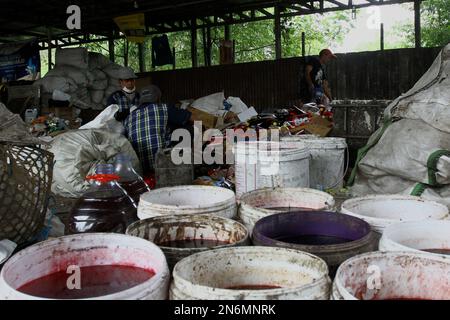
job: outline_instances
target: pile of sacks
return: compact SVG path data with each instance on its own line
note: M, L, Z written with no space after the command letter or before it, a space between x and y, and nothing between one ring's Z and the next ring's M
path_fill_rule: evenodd
M430 68L416 84L413 88L392 102L386 109L384 113L384 125L372 135L365 147L360 150L358 154L357 165L351 176L349 184L353 184L352 191L353 195L380 194L409 194L441 202L450 207L450 43L441 52Z
M52 95L55 91L64 93L70 96L70 101L77 107L83 109L88 109L103 110L106 106L107 98L115 91L120 90L119 79L124 67L111 62L108 58L99 53L89 52L84 48L71 48L67 49L57 49L56 54L56 62L55 67L51 70L41 79L34 83L40 86L42 94L48 94Z

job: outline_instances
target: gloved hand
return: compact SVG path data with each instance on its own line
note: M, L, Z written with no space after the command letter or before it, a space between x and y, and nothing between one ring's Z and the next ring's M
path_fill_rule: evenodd
M114 118L118 121L120 122L125 120L129 115L130 113L129 109L125 109L121 111L117 111L114 115Z

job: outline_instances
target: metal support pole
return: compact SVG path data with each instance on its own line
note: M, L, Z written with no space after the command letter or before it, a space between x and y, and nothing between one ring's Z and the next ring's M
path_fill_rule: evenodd
M282 55L281 44L281 24L280 9L277 5L275 8L275 18L274 23L275 23L274 27L275 37L275 46L276 60L281 59Z
M109 39L108 38L109 54L109 60L114 63L115 61L115 45L114 40L112 32Z
M139 68L140 72L144 72L146 71L145 60L145 47L143 43L139 43L138 46L139 65Z
M305 57L306 53L305 37L305 32L302 32L301 37L301 42L302 52L302 56Z
M420 10L421 4L421 0L415 0L414 3L414 11L415 31L415 46L416 48L420 48L421 46L421 15Z
M230 40L231 33L230 32L230 27L229 25L225 25L224 29L226 30L224 30L225 36L225 40Z
M383 51L384 49L384 25L382 22L380 25L380 50Z
M191 30L191 53L192 67L196 67L198 66L197 59L197 26L196 19L192 19Z
M50 71L52 68L52 49L51 51L52 45L52 33L51 28L49 28L47 29L48 39L48 70Z

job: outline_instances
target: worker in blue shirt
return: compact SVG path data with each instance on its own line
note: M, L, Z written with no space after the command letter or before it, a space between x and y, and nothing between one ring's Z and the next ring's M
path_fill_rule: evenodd
M179 109L172 105L160 103L161 96L161 92L158 87L151 85L141 90L140 102L139 106L130 110L129 114L124 121L125 134L139 157L145 175L152 172L156 154L159 149L168 147L170 141L170 133L167 125L184 127L193 121L191 112Z

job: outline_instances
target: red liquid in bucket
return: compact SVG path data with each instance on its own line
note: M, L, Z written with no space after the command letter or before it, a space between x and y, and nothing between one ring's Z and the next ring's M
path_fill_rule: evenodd
M255 285L251 284L253 285L239 285L227 287L226 289L239 290L262 290L273 289L277 289L282 288L282 287L274 285Z
M230 244L231 243L227 241L223 241L208 239L182 239L184 240L179 240L160 242L156 244L159 246L165 247L182 248L195 248L212 247Z
M115 293L129 289L150 279L155 275L154 271L136 267L116 265L107 265L103 266L80 267L81 289L69 289L67 285L67 281L73 274L68 274L65 270L48 275L34 280L16 289L23 293L37 297L55 299L79 299L97 297ZM69 284L74 282L69 280Z

